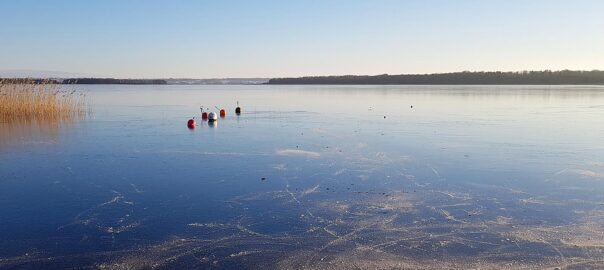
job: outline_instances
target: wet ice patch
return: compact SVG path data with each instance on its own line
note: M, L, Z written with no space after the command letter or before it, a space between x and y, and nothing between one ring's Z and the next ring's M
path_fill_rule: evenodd
M320 153L311 151L307 151L298 149L280 149L282 150L277 150L276 154L278 155L285 156L295 156L312 158L316 158L320 157Z
M556 173L556 175L571 174L579 175L584 177L593 178L604 178L604 173L601 173L589 170L583 169L565 169Z
M588 170L578 169L577 170L573 170L573 172L580 175L585 177L600 178L604 178L604 174Z
M276 164L278 165L274 165L273 167L275 170L282 171L286 171L287 169L287 168L286 164Z
M306 189L302 192L301 197L303 196L317 192L319 188L319 185L317 185L311 188Z

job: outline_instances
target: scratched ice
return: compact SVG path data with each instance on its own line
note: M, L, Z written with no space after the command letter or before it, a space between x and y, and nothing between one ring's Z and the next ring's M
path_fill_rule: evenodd
M6 133L6 123L0 123L0 185L0 269L81 268L120 269L179 269L192 268L241 269L502 269L579 269L604 267L604 136L604 87L580 87L344 86L82 86L94 99L91 118L28 136L26 128ZM210 103L226 107L231 113L212 128L203 122L193 131L186 128L186 120ZM233 112L238 100L244 112L238 117Z

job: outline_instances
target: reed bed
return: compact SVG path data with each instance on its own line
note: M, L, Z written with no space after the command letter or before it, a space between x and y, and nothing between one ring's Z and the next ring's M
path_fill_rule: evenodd
M86 107L86 95L82 93L78 93L74 90L66 90L66 87L52 80L12 79L2 79L0 82L0 122L8 123L18 121L53 121L72 120L73 118L85 116L87 112Z

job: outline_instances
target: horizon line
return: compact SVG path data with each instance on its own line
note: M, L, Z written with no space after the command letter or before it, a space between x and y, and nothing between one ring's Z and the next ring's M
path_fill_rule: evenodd
M512 71L494 70L468 70L448 72L416 73L397 73L361 74L341 74L319 75L315 75L269 76L255 76L247 77L243 76L227 77L214 77L204 78L182 77L122 77L100 76L17 76L4 76L0 75L0 79L111 79L134 80L249 80L253 79L254 80L290 78L324 77L362 76L378 76L385 75L389 76L410 75L436 75L447 74L470 73L513 73L536 72L561 72L565 71L576 72L597 72L604 71L601 69L561 69L555 70L545 69L537 70L516 70ZM48 71L51 72L69 73L71 72L55 71ZM17 70L9 70L13 72Z

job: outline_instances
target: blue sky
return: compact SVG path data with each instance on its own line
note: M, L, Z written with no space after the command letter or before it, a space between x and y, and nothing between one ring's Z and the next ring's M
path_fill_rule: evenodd
M383 0L362 1L346 0L267 1L103 0L94 1L36 0L0 0L0 37L0 70L46 70L125 78L178 77L203 78L228 77L269 77L315 75L428 73L470 70L604 69L604 1L594 0L565 1L555 0L446 1L442 0L393 1Z

